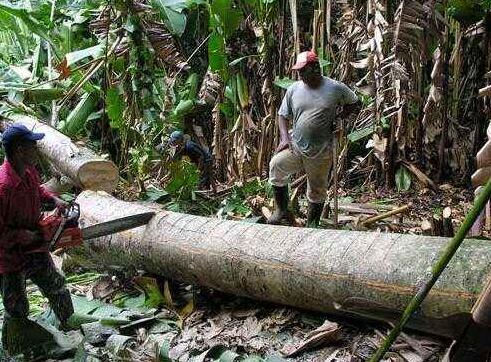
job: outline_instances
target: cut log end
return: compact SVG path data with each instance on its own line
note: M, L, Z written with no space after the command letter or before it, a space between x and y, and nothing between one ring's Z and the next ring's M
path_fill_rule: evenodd
M93 160L85 163L78 171L78 178L83 189L98 190L104 191L110 193L116 188L119 178L118 168L116 166L112 161L100 159L101 160Z
M39 143L39 150L53 166L57 170L70 178L74 185L83 189L100 190L111 193L115 188L119 179L118 169L114 163L108 160L103 159L92 150L82 145L76 145L66 136L48 125L43 123L36 119L31 117L16 115L11 115L10 120L17 123L20 123L33 130L44 133L45 137Z

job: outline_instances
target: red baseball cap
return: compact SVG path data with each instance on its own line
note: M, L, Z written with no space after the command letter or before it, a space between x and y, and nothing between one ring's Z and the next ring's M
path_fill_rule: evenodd
M291 69L296 70L300 69L309 64L318 63L319 61L318 57L315 52L311 51L306 51L298 54L296 62Z

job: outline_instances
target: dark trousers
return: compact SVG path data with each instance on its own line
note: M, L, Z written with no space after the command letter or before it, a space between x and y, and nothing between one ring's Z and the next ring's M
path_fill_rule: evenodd
M213 164L211 158L209 161L205 161L201 166L199 170L200 172L199 188L201 188L210 187L214 181L213 178Z
M26 267L21 271L0 275L0 291L2 295L5 310L4 317L4 328L11 318L27 318L29 310L29 305L26 290L26 279L31 279L32 282L38 286L41 292L49 301L51 307L61 323L65 323L73 313L73 305L69 292L65 285L65 279L58 271L55 266L49 253L34 253L27 255Z

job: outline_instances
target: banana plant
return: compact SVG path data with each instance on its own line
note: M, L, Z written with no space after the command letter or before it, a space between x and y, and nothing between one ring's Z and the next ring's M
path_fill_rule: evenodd
M98 103L98 94L94 92L95 93L84 93L74 109L70 112L65 121L59 124L59 128L67 135L71 137L75 137L81 134L84 129L86 123L88 118L95 110Z
M232 0L215 0L209 2L208 6L209 16L209 25L211 33L208 43L208 58L211 71L220 74L223 81L227 81L229 74L228 66L229 64L226 49L227 40L236 30L243 16L241 11L235 7Z

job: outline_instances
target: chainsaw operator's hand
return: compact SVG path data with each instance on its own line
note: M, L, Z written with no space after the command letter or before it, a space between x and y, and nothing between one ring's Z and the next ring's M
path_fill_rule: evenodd
M69 203L57 197L53 197L54 202L56 207L59 211L63 211L67 209L69 207Z

